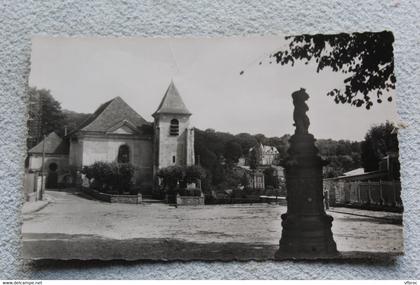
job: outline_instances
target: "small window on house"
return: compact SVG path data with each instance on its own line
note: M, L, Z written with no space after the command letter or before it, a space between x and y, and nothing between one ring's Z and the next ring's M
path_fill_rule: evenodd
M119 146L118 156L118 160L117 158L118 163L129 163L129 149L128 145L124 145L126 144Z
M176 161L176 157L174 156L172 156L172 162L175 163Z
M176 136L179 135L179 121L176 119L172 119L170 123L170 135Z

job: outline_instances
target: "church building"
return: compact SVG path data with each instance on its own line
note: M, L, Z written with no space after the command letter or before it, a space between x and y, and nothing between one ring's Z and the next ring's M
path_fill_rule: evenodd
M157 171L162 168L174 165L189 166L194 164L194 130L190 125L190 112L186 107L175 85L171 82L165 93L163 98L157 109L153 114L154 122L148 122L125 102L120 96L102 104L84 123L62 140L64 144L68 144L67 152L58 157L48 153L45 157L55 157L49 162L47 158L44 163L44 171L48 173L47 176L52 172L65 173L67 165L81 170L83 166L90 165L97 161L126 163L130 163L135 167L134 183L142 189L152 189L156 176ZM44 141L39 144L29 151L30 161L38 161L41 154L40 150ZM29 164L29 170L40 170L40 164ZM58 167L50 168L48 163L55 163ZM54 140L60 139L53 135Z

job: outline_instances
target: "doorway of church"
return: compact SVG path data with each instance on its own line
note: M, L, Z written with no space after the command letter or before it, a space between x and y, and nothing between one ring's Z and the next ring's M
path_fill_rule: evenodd
M58 175L57 171L58 167L57 163L54 162L50 164L49 163L48 172L46 183L46 188L48 189L52 189L57 188L58 184Z

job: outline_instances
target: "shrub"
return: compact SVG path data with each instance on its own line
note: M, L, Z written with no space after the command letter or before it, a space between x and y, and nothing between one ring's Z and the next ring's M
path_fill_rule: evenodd
M181 167L183 166L171 166L163 168L158 171L157 175L163 179L163 188L167 190L170 193L174 193L179 192L183 196L201 196L201 190L196 188L197 189L185 189L188 183L195 183L202 179L206 177L206 172L202 167L193 165L195 166Z
M206 176L206 172L202 167L195 165L191 166L186 167L185 172L185 176L184 178L187 183L193 183L205 178Z
M134 168L132 165L128 164L119 164L118 167L118 174L116 178L117 179L118 189L119 192L128 191L132 192L132 194L136 194L138 193L134 193L134 188L133 191L130 191L130 183L132 178L134 174Z
M279 182L276 169L272 167L268 167L270 168L265 169L263 173L264 173L265 187L268 188L266 187L278 188L279 186Z
M235 189L233 189L231 196L233 198L246 198L246 194L248 194L244 192L246 191L237 188Z
M89 166L85 166L82 171L88 179L94 179L94 184L93 182L92 187L100 191L105 192L113 192L117 191L121 194L125 191L130 191L130 183L134 173L134 167L129 164L120 164L113 162L109 163L99 161Z
M157 175L163 179L163 185L165 189L167 187L170 192L171 192L175 191L176 187L180 181L184 178L184 168L180 166L168 166L170 167L163 168L158 171Z

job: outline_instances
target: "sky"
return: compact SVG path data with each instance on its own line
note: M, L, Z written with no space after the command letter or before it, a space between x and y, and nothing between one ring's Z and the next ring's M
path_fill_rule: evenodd
M326 93L335 88L343 88L343 78L349 75L327 70L316 73L316 65L299 63L292 67L269 62L268 54L285 47L287 43L283 36L204 38L85 38L36 37L32 39L31 69L29 85L33 87L48 89L64 109L85 113L93 113L99 105L115 97L119 96L148 121L154 120L151 115L157 108L169 84L173 80L192 116L191 121L192 125L201 129L209 128L234 134L245 132L253 134L261 133L267 136L280 136L293 133L293 107L291 93L304 87L311 98L306 102L309 107L308 116L311 122L309 130L316 138L362 140L369 128L387 120L394 121L398 120L395 103L385 100L380 104L374 104L370 110L355 107L348 104L337 104ZM395 96L393 89L388 95L385 91L384 100L390 95Z

